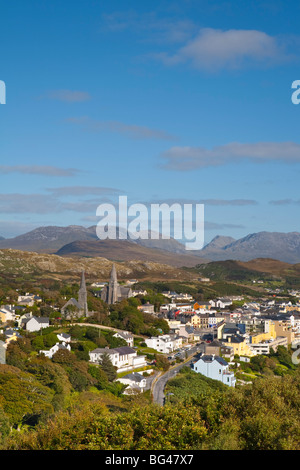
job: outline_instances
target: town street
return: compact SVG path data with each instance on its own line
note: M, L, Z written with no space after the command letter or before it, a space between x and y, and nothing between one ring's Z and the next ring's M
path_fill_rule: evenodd
M168 380L175 377L178 372L182 367L187 366L189 367L193 359L193 356L199 352L198 348L196 346L187 351L189 358L185 361L181 363L174 366L169 370L161 375L156 379L154 379L152 386L152 390L153 402L163 406L165 401L165 396L164 392L165 386Z

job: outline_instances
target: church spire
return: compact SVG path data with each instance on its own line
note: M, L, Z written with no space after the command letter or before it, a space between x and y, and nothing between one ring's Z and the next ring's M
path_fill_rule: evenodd
M80 287L78 295L78 302L80 306L83 311L84 315L87 315L88 313L87 300L87 292L86 287L85 276L84 271L82 271Z
M114 304L118 299L118 287L117 275L116 271L115 264L113 264L112 267L110 279L108 289L108 304Z
M83 269L82 271L81 281L80 288L81 289L86 290L85 274Z
M112 267L110 279L111 282L117 282L117 275L116 271L115 264L113 264Z

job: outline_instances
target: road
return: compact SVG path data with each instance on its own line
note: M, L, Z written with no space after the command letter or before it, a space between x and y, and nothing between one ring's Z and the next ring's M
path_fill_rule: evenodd
M153 402L163 406L164 405L165 397L164 391L167 381L175 377L180 369L185 366L189 366L191 363L195 354L199 352L197 348L194 347L187 351L189 358L182 363L178 364L174 366L165 373L164 373L154 380L152 387Z
M161 375L154 379L151 386L152 390L153 402L162 405L164 404L165 395L164 394L164 389L166 384L169 379L174 378L180 369L184 366L189 366L193 358L193 356L199 352L198 346L194 346L189 350L182 353L181 357L184 359L187 352L189 358L182 363L178 364L179 365L174 366L165 373ZM101 325L98 324L78 323L78 325L83 326L91 326L102 329L118 331L122 331L115 328ZM142 335L132 335L139 337Z

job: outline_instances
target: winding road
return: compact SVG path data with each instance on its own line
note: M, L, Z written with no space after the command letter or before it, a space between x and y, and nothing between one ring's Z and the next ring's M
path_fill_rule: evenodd
M199 352L198 348L194 347L188 351L189 358L184 362L174 366L164 373L160 375L153 381L152 386L152 392L153 402L163 406L165 402L165 396L164 391L167 381L175 377L178 372L182 367L190 365L193 359L193 356Z

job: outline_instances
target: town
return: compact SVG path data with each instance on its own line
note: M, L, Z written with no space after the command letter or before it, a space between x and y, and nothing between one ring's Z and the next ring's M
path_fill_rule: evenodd
M2 260L5 265L1 275L0 304L0 449L38 449L37 439L43 440L42 448L103 449L157 449L160 441L168 449L230 448L271 447L286 448L297 447L297 432L292 439L288 430L297 400L287 395L296 393L299 365L293 358L300 345L300 295L297 278L292 284L262 275L247 280L223 283L204 275L212 269L216 273L216 265L180 270L180 279L176 278L177 270L170 267L166 278L166 266L157 265L158 273L153 271L154 265L148 265L149 271L125 271L126 263L100 260L100 266L107 266L101 275L80 263L67 261L69 271L59 268L54 272L24 268L20 258L33 255L2 250ZM248 435L249 419L253 420L253 427L265 416L272 420L276 407L280 407L281 418L276 417L276 431L269 445L269 431ZM78 444L79 433L84 435L84 443ZM74 435L66 443L63 436ZM44 255L37 255L37 259L45 260ZM17 261L22 269L16 271ZM121 422L123 437L119 436ZM274 404L275 397L281 403Z
M275 354L281 348L296 350L300 345L300 301L296 303L275 300L271 298L259 301L247 301L241 296L233 296L225 298L215 298L203 303L196 301L191 294L163 291L160 296L167 301L160 304L158 309L147 300L147 290L135 289L138 280L127 280L125 284L118 283L116 268L113 263L109 282L93 282L89 287L95 297L101 298L101 302L107 306L122 305L122 301L135 301L136 310L145 315L158 325L153 336L150 331L145 335L126 330L107 326L95 321L95 312L88 310L87 291L85 272L81 273L80 285L77 299L71 296L60 309L52 305L46 305L59 315L51 318L40 314L48 309L38 307L46 303L41 296L29 293L18 295L16 304L2 304L0 308L1 333L0 350L0 364L6 364L6 354L8 350L8 358L13 355L11 345L29 338L36 347L39 343L50 347L35 348L35 354L53 359L58 352L65 351L71 352L73 347L78 349L78 339L69 332L88 327L98 329L100 338L110 332L115 347L111 347L108 341L104 347L89 348L85 359L91 364L101 365L104 356L109 360L115 372L113 381L124 384L123 393L127 394L141 392L150 389L158 372L157 359L164 361L164 371L191 358L190 365L192 371L222 382L229 386L246 383L255 376L247 366L255 356ZM278 365L276 371L280 375L285 366ZM51 336L51 342L43 342L41 338ZM293 290L291 294L300 298L300 292Z

